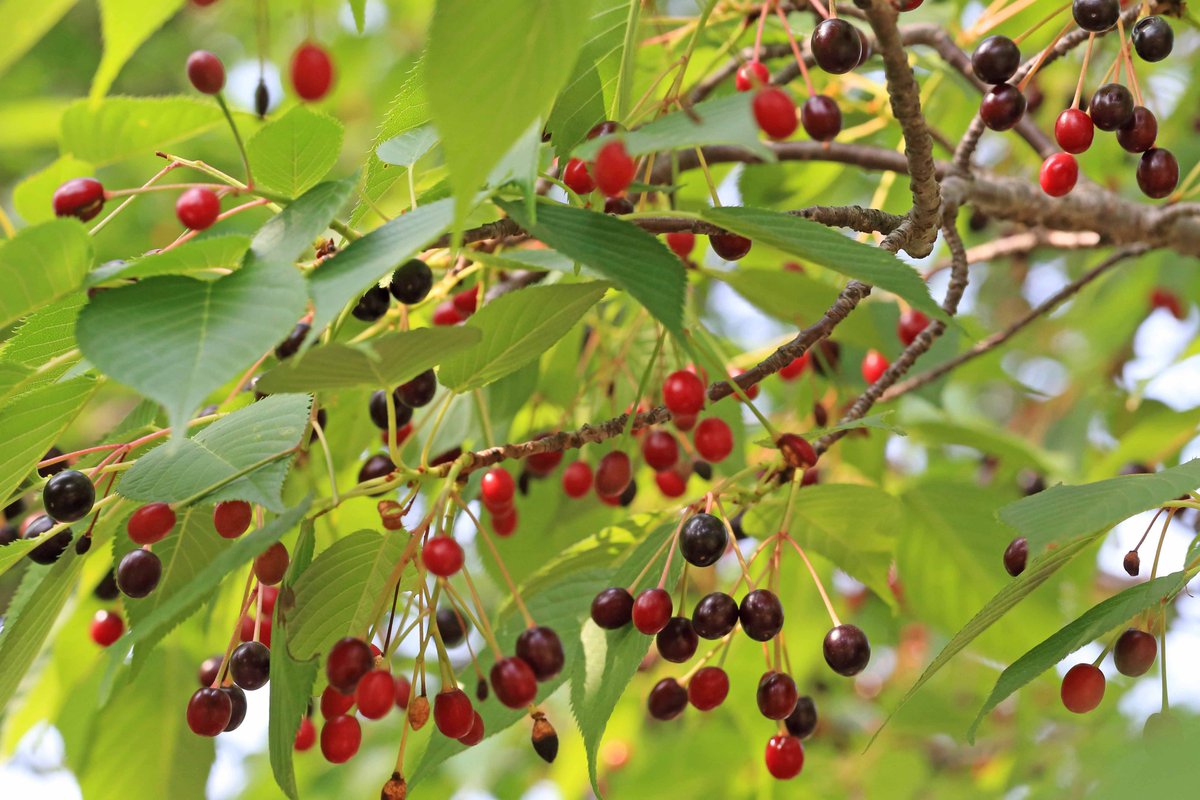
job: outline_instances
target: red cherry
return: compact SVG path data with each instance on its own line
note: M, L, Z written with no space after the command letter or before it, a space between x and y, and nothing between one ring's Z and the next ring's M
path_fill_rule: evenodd
M898 0L897 5L898 10L902 12L912 11L921 6L924 0Z
M672 421L677 430L684 432L692 431L697 421L698 414L673 414Z
M456 739L469 733L473 720L474 711L470 698L460 689L456 689L440 691L435 699L433 712L435 724L440 732L449 738Z
M1105 690L1105 677L1100 669L1090 664L1083 663L1074 665L1064 676L1061 687L1061 698L1064 705L1069 711L1079 714L1090 712L1098 706L1103 698Z
M73 216L85 221L91 220L98 215L103 208L105 200L105 192L102 184L93 178L75 178L64 183L55 190L52 200L53 207L56 217Z
M861 364L861 372L864 379L868 384L872 384L879 380L887 370L890 365L887 359L877 350L872 349L867 352Z
M826 95L814 95L805 101L801 109L801 122L806 132L814 140L824 142L832 141L840 133L842 125L842 117L840 109L836 101Z
M810 359L810 354L806 351L783 368L778 373L783 380L788 381L794 380L800 376L809 365Z
M700 422L693 435L693 440L697 451L704 460L715 463L724 460L733 450L733 437L730 428L721 418L709 418Z
M124 630L124 624L120 615L115 612L101 609L96 612L91 622L89 632L92 640L101 647L108 647L119 639Z
M526 464L529 472L538 477L545 477L554 471L562 461L563 455L562 451L552 451L543 453L536 453L526 457ZM542 433L535 437L535 441L548 437L549 433Z
M248 528L252 518L252 512L250 504L244 501L227 501L218 504L214 509L213 516L214 527L220 536L227 539L239 538Z
M186 69L189 80L198 91L207 94L216 94L221 91L225 83L225 72L223 64L219 58L211 52L201 50L191 53L186 62Z
M674 465L678 459L678 446L674 437L670 434L660 430L654 430L642 441L642 453L647 465L657 471L666 469Z
M510 473L502 467L493 467L483 477L481 483L481 499L484 506L494 513L506 510L511 507L515 493L516 485Z
M669 248L681 259L686 259L694 249L696 239L695 234L688 232L675 232L666 235L666 242Z
M686 492L686 478L674 469L669 469L656 472L655 477L656 484L664 497L675 498L683 496Z
M929 324L930 320L926 315L919 311L909 308L901 313L897 326L897 336L906 347L911 344L915 339Z
M811 444L803 438L797 435L789 433L784 433L775 441L788 465L796 469L803 469L813 466L817 463L818 458Z
M473 711L472 725L468 733L458 739L459 742L469 747L476 745L483 740L485 733L484 723L481 716L478 711Z
M279 588L276 586L261 586L260 591L262 598L262 611L265 616L270 616L273 612L274 607L279 593Z
M216 688L206 687L197 690L191 697L187 705L186 716L188 726L196 735L214 737L226 729L232 714L232 702L229 694Z
M717 707L726 699L729 689L729 677L722 668L713 666L708 666L702 668L693 675L687 686L688 700L698 710L707 711Z
M659 587L642 591L635 599L632 614L633 623L638 630L647 635L655 635L664 628L671 619L673 604L669 593Z
M343 694L331 686L327 686L321 695L320 704L320 710L322 715L326 720L347 714L355 703L355 696L351 694Z
M594 477L594 482L597 493L601 498L616 499L627 488L632 478L632 467L628 455L621 451L612 451L601 458Z
M371 671L360 680L355 692L355 698L360 714L369 719L381 719L386 715L393 705L395 696L395 684L391 673L382 669L376 669Z
M408 678L402 675L396 675L394 681L394 700L395 706L399 709L407 709L411 694L411 684Z
M1054 154L1045 160L1040 171L1040 183L1044 192L1053 197L1060 197L1065 195L1073 189L1078 179L1078 164L1073 155L1064 152Z
M422 550L422 560L427 570L435 575L442 577L448 577L456 573L462 568L464 561L464 553L458 542L449 536L442 535L431 538L427 541Z
M146 545L153 544L163 539L176 524L176 515L167 503L157 502L144 505L133 513L127 523L127 532L131 540L139 545Z
M465 321L465 317L462 313L450 299L436 306L432 315L432 323L436 326L452 326L457 325Z
M700 378L693 372L686 370L679 370L669 374L664 382L662 393L664 403L673 415L682 415L687 416L697 414L703 409L705 400L705 387Z
M621 195L632 182L635 175L636 166L634 160L630 157L621 141L612 141L603 145L597 153L594 165L594 173L597 186L608 197Z
M1056 142L1066 153L1075 154L1083 153L1089 149L1094 139L1094 125L1091 117L1080 109L1070 108L1063 111L1056 120L1054 131Z
M744 92L756 87L767 84L770 79L769 69L760 61L751 61L742 65L737 71L735 77L735 87L737 91Z
M361 743L361 728L357 718L350 716L340 716L327 721L320 732L320 743L323 756L331 763L338 764L346 762L356 754Z
M294 750L300 752L304 752L310 749L315 744L317 736L317 731L310 718L306 716L302 719L294 739Z
M585 496L592 487L593 475L590 467L585 461L576 461L567 466L563 473L562 480L563 489L567 496L576 499Z
M795 777L802 769L804 761L804 753L801 741L795 737L783 734L772 737L768 742L765 753L765 762L768 770L773 777L780 780L787 780Z
M478 307L479 285L477 284L452 296L452 301L455 307L463 314L467 316L474 314Z
M298 47L293 55L290 68L291 80L296 93L304 100L312 102L319 100L325 96L332 85L334 73L332 61L327 51L317 43L305 42Z
M736 261L748 254L752 246L752 240L735 234L713 234L708 237L712 248L722 259L729 261Z
M756 383L743 390L743 392L748 400L752 401L757 398L760 390L760 386ZM729 377L736 377L743 374L744 370L736 369ZM738 402L742 402L742 398L735 395Z
M184 192L178 199L176 203L176 215L181 224L190 229L198 231L207 229L215 223L220 213L220 200L212 190L202 187L193 187Z
M370 646L362 640L354 637L344 637L336 642L331 648L326 661L326 673L329 685L346 695L353 695L361 679L373 669L375 658Z
M1187 313L1183 304L1178 295L1171 291L1160 287L1153 289L1151 296L1151 304L1153 308L1165 308L1177 319L1181 320L1186 319Z
M576 194L586 197L596 188L596 184L588 170L587 165L582 159L572 158L568 162L563 172L562 178L564 183Z
M510 507L502 512L493 514L491 521L492 527L494 531L498 536L505 537L512 535L516 530L518 522L518 515L515 509Z
M787 138L795 132L798 122L795 104L784 89L776 87L769 87L758 91L752 102L752 109L758 126L768 137L778 140Z
M535 699L537 691L536 676L531 667L523 659L514 656L501 659L494 664L490 671L490 681L498 699L507 707L516 709L529 705Z

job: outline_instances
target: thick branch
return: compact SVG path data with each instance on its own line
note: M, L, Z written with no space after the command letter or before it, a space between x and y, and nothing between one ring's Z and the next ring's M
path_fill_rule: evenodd
M1073 232L1037 228L1012 234L968 249L966 254L969 265L1017 255L1027 254L1043 247L1050 247L1059 250L1074 250L1095 248L1101 244L1101 237L1098 233L1087 231L1077 233ZM952 266L952 259L947 259L938 263L924 274L926 279L935 274Z

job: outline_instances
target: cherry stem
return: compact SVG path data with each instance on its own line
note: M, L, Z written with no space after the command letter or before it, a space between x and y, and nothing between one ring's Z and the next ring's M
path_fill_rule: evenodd
M215 97L231 129L237 147L242 159L246 175L245 185L248 190L252 190L254 185L249 158L241 136L235 121L228 106L223 93L218 92Z
M195 183L161 184L152 185L148 183L140 187L105 191L105 198L109 199L121 197L131 197L161 191L184 191L194 188L205 188L215 191L236 193L246 191L242 189L232 188L226 184L212 183ZM172 164L159 173L164 174L169 169L178 165Z
M1050 54L1058 43L1074 25L1074 21L1070 20L1067 24L1041 52L1033 67L1026 76L1022 79L1017 88L1023 93L1026 88L1033 79Z
M1013 4L993 15L985 14L964 36L969 40L973 40L983 34L996 27L1015 15L1020 13L1040 0L1018 0Z
M1077 109L1079 108L1086 75L1093 49L1095 38L1095 33L1090 33L1084 54L1080 73L1071 107Z
M1162 610L1162 622L1160 634L1160 665L1161 687L1162 710L1163 714L1169 711L1168 685L1167 675L1166 620L1166 609Z
M631 594L633 594L638 584L645 576L649 571L652 566L663 552L674 540L674 535L665 539L651 556L645 565L642 569L629 585L627 590Z
M684 522L687 518L686 514L677 527L669 541L670 545L662 572L657 587L662 590L666 583L672 561L676 550L675 543L678 541Z
M426 593L431 614L429 621L429 627L433 637L439 664L439 668L442 678L442 687L444 691L446 686L458 688L458 684L443 641L439 627L436 623L436 616L435 612L440 591L441 582L439 582L431 596L428 595L427 587L422 583L421 591Z
M481 632L494 654L495 660L503 659L503 652L498 643L490 622L485 613L483 604L467 569L464 565L461 571L476 609Z
M748 590L753 591L756 586L750 575L748 565L733 533L729 519L722 505L719 496L715 501L722 516L722 520L725 525L728 534L733 542L732 548L741 568L743 578L747 584Z
M135 199L136 195L131 195L88 231L93 237L102 230ZM142 190L147 190L160 179L179 166L178 162L172 161L165 166L142 186ZM117 196L116 192L106 194L109 196Z
M1177 510L1172 508L1168 513L1163 525L1162 530L1156 549L1151 572L1150 580L1153 580L1156 576L1162 549L1169 526Z
M320 423L314 415L310 420L313 430L321 446L326 464L328 477L331 489L331 502L336 505L340 503L340 499L333 457L324 432Z
M1073 5L1069 2L1057 8L1048 15L1044 17L1018 36L1014 37L1013 43L1019 45L1032 34ZM1095 35L1091 34L1089 38Z
M764 30L765 20L769 14L772 3L772 0L764 0L759 13L753 52L753 62L759 62L760 58L761 44Z
M256 614L253 632L253 641L260 641L260 635L263 612L263 593L260 585L255 589L256 601Z
M1124 59L1126 70L1135 95L1137 104L1144 106L1143 98L1141 93L1139 84L1136 77L1134 64L1130 53L1128 40L1126 40L1124 24L1122 18L1118 16L1117 26L1119 34L1120 50L1121 57Z
M456 502L472 521L493 557L500 572L512 595L514 602L526 623L527 627L535 627L536 623L527 608L522 597L489 533L458 494L454 492L453 497Z
M824 19L836 18L836 10L833 4L833 0L831 0L828 10L820 0L809 0L809 5ZM778 4L776 8L778 11Z
M805 552L795 540L789 536L786 536L786 540L792 545L804 562L809 572L813 579L817 589L833 623L834 627L840 626L841 622L821 581L814 567Z
M1167 509L1163 508L1159 508L1142 535L1133 549L1135 551L1139 550L1142 545L1145 541L1151 529L1161 515Z
M237 616L233 632L222 659L222 663L210 688L219 688L227 671L231 654L240 636L241 624L242 617L247 613L250 603L254 600L254 595L251 591L254 578L254 573L252 567L247 576L241 602L239 606L240 610Z
M786 35L806 86L809 97L815 96L816 94L806 63L800 48L792 33L786 15L779 6L775 6L775 10L781 21Z
M427 467L431 448L452 400L456 396L452 393L447 393L446 399L441 403L432 427L428 434L420 456L420 463L422 467Z

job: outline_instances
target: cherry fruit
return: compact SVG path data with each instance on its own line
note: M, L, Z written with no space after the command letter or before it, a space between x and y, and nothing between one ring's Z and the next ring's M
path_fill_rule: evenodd
M323 690L320 700L320 710L323 717L327 720L346 714L354 707L356 700L354 694L344 694L332 686L328 686Z
M685 259L690 255L694 248L696 239L695 234L688 232L675 232L666 235L666 242L669 248L681 259Z
M1101 130L1111 132L1119 129L1131 121L1133 116L1135 103L1131 92L1125 86L1115 83L1107 83L1098 88L1093 95L1088 109L1095 126Z
M1165 19L1159 16L1149 16L1139 20L1132 28L1132 39L1134 48L1141 59L1150 62L1157 62L1163 60L1170 54L1173 48L1174 37L1172 29Z
M127 532L131 540L140 545L149 545L160 541L169 533L176 523L176 515L168 503L156 502L144 505L137 509L131 516L127 523Z
M55 215L59 217L70 216L76 217L83 221L89 221L98 215L103 208L105 200L105 192L101 183L93 178L77 178L67 181L57 188L53 194L52 203ZM61 462L62 468L66 468L66 462Z
M689 699L688 692L673 678L664 678L653 687L648 697L648 710L652 718L663 721L668 721L677 717L685 709Z
M609 197L621 195L632 182L635 175L636 166L634 160L630 157L621 141L615 140L603 145L597 152L593 168L596 184L602 193Z
M823 651L826 662L838 674L849 677L858 674L867 666L871 653L868 640L864 632L855 626L847 624L841 624L828 631L823 643Z
M317 736L316 728L309 717L305 716L302 719L295 735L293 743L293 749L298 752L305 752L312 748L316 742Z
M603 590L596 595L591 605L591 616L594 622L603 629L612 630L622 628L630 623L635 601L629 591L621 587L612 587Z
M1158 649L1155 637L1147 632L1131 628L1123 632L1117 641L1113 651L1115 665L1121 674L1132 677L1141 676L1149 670L1156 658Z
M701 379L693 372L686 370L679 370L669 374L664 382L662 392L664 404L673 414L692 415L696 414L703 409L705 400L705 387Z
M1053 154L1043 162L1039 177L1041 187L1046 194L1052 197L1061 197L1069 193L1074 187L1078 179L1079 170L1077 162L1073 155L1064 152Z
M594 482L597 493L602 498L619 498L631 484L632 476L632 466L628 455L621 451L613 451L604 455L599 462L594 477Z
M992 87L983 97L979 113L986 126L993 131L1006 131L1015 126L1025 113L1027 100L1020 90L1007 82Z
M688 683L687 690L688 699L692 706L701 711L708 711L721 705L727 697L729 689L729 677L722 668L714 666L706 666L697 671Z
M229 695L216 688L206 687L197 690L191 697L187 706L186 717L189 728L196 734L201 736L214 737L225 730L232 716L232 702Z
M753 640L762 642L769 641L783 628L784 616L782 605L776 595L768 589L757 589L748 593L742 600L739 607L739 619L746 634Z
M807 351L797 357L779 371L780 378L786 381L791 381L797 379L807 368L810 363L810 355Z
M678 461L678 446L674 437L670 434L661 430L654 430L645 437L642 442L642 453L647 465L656 471L663 470L673 466Z
M75 470L66 470L51 477L43 489L42 499L47 514L57 522L72 522L80 520L91 511L95 500L95 489L90 479L82 473Z
M1004 553L1003 560L1006 571L1013 577L1020 575L1025 569L1028 556L1028 544L1026 538L1018 537L1011 541Z
M1101 33L1110 29L1117 23L1120 13L1121 0L1073 0L1072 12L1077 25L1086 31L1094 33Z
M792 712L784 720L789 734L802 740L808 738L815 732L818 721L816 706L811 697L803 696L798 699Z
M485 727L481 716L478 711L473 711L472 724L470 729L467 734L458 738L459 742L469 747L479 744L483 739L485 735Z
M585 496L592 487L593 477L591 468L585 461L575 461L567 466L562 475L562 484L564 492L568 497L576 499Z
M361 743L361 728L357 719L352 716L339 716L327 721L320 732L320 744L322 754L327 761L334 764L344 763L354 756L357 752Z
M787 138L795 132L798 123L795 104L784 89L776 87L768 87L757 92L752 102L752 110L758 126L769 138L778 140Z
M516 643L516 656L530 667L538 682L544 682L552 679L560 673L565 663L565 659L561 641L554 630L545 626L527 627L518 637Z
M588 169L586 162L578 158L572 158L567 162L562 175L563 182L574 192L578 195L585 197L595 190L596 184Z
M282 543L276 542L255 559L253 569L256 577L262 587L273 586L280 583L284 578L290 563L288 551Z
M29 558L35 563L45 565L53 564L62 556L73 539L72 529L67 528L50 537L29 551ZM23 525L22 539L27 540L36 539L55 526L55 522L49 516L40 515Z
M918 335L928 327L930 320L925 314L917 310L910 308L902 312L897 323L897 336L906 347L912 344Z
M1079 154L1088 150L1093 142L1095 127L1090 116L1082 110L1075 108L1068 108L1061 113L1056 121L1054 131L1056 141L1065 152L1072 154Z
M735 75L735 87L738 92L745 92L769 83L770 75L768 68L760 61L755 60L746 63L739 67Z
M510 473L502 467L493 467L484 474L481 483L481 499L484 506L490 511L497 513L511 508L516 488L516 484Z
M720 518L708 513L698 513L688 518L683 524L679 537L680 551L686 561L694 566L705 567L715 564L724 553L728 545L728 534L725 525Z
M116 572L117 583L122 593L131 598L142 598L150 594L157 586L161 577L162 567L160 559L148 550L137 549L126 554L119 563Z
M352 637L344 637L334 644L328 655L326 663L326 673L329 685L344 695L352 697L360 681L374 666L374 655L371 648L365 641Z
M1179 180L1179 165L1173 154L1164 148L1153 148L1143 153L1136 172L1138 186L1146 196L1155 199L1162 199L1174 192Z
M810 443L800 436L789 433L783 433L776 441L776 445L780 450L786 464L795 469L804 469L816 465L818 458L815 451Z
M432 538L427 541L422 550L422 561L428 571L440 577L449 577L457 572L462 568L464 561L464 553L458 542L449 536L441 535Z
M396 300L406 305L411 305L419 303L427 297L433 285L433 275L431 269L423 260L413 258L407 261L394 271L388 285L389 291Z
M434 398L437 388L437 378L433 369L428 369L409 381L401 385L397 391L403 403L411 408L419 408L429 404Z
M263 643L251 641L240 644L230 656L229 673L235 684L244 690L251 691L259 689L266 684L269 679L270 651Z
M299 46L293 54L290 66L290 74L293 87L298 95L304 100L311 102L320 100L327 94L332 84L334 75L333 64L329 54L322 46L313 42L305 42Z
M1117 131L1116 138L1121 147L1131 153L1142 153L1154 146L1157 137L1158 127L1155 115L1148 109L1143 106L1135 106L1130 120Z
M200 50L190 54L186 63L186 69L188 77L193 86L199 91L206 94L218 94L225 85L225 72L223 64L217 56L210 52Z
M672 601L668 592L660 588L653 588L642 591L635 600L632 607L632 620L636 628L644 634L653 635L664 629L671 618L673 607Z
M179 196L175 207L176 215L180 223L191 230L201 231L210 227L216 222L220 212L220 201L214 191L204 187L192 187Z
M1070 711L1077 714L1087 713L1098 707L1104 696L1106 682L1102 671L1094 665L1082 663L1075 665L1067 672L1062 681L1060 693L1063 704Z
M709 462L720 462L730 455L733 449L733 439L732 432L727 424L719 418L709 418L700 422L693 435L693 440L697 451L702 458Z
M769 719L776 720L782 720L789 716L794 709L798 699L798 693L794 680L789 676L783 673L775 671L769 671L763 675L759 682L756 695L757 703L760 713Z
M491 685L502 704L510 708L517 709L527 706L535 700L537 692L537 678L529 664L519 657L507 657L499 660L492 667L489 674Z
M788 780L793 778L801 772L804 761L804 753L802 744L799 739L793 736L780 734L772 737L768 742L765 753L765 763L770 774L775 778L781 780Z
M817 64L825 71L832 74L844 74L858 66L862 58L863 44L858 30L851 24L840 18L832 18L821 21L815 28L810 41L810 49Z
M214 509L213 516L214 527L220 536L227 539L239 538L249 527L252 519L252 510L250 504L244 501L227 501L218 504Z
M1005 84L1015 73L1020 65L1021 59L1020 49L1013 40L1005 36L993 35L982 40L971 56L971 64L976 76L986 84Z
M873 384L881 378L890 366L889 361L877 350L872 349L867 352L861 364L861 371L863 379L869 384Z
M656 634L656 646L659 653L666 661L677 663L683 663L689 660L696 652L698 645L698 637L689 619L681 616L671 618L663 629Z
M814 140L822 142L833 141L842 129L842 115L839 107L835 100L825 95L814 95L807 99L801 107L801 122L806 133Z
M752 240L735 234L728 233L724 234L713 234L709 236L710 246L723 259L729 261L736 261L748 254L752 246Z
M704 596L694 608L692 618L692 627L700 637L710 640L719 639L729 634L739 621L739 608L737 603L730 595L717 591Z
M124 623L119 613L102 609L96 612L90 624L89 633L93 642L102 647L108 647L119 639L124 630Z

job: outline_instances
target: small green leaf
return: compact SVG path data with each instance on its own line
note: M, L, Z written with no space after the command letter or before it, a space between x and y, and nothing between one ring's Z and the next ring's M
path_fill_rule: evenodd
M1078 486L1057 485L1004 507L998 513L999 519L1027 538L1032 551L1039 551L1049 544L1066 540L1082 534L1103 531L1136 514L1154 509L1200 487L1200 459L1193 459L1187 463L1155 473L1127 475Z
M280 458L270 463L262 463L296 446L307 426L312 398L302 394L273 394L253 404L227 415L176 446L164 443L138 459L134 466L121 480L117 490L125 497L143 502L176 502L202 495L206 504L229 500L245 500L278 512L284 508L280 493L290 465L290 458ZM220 483L221 488L210 494L206 493ZM246 469L262 464L247 475ZM240 472L243 476L225 483Z
M246 236L229 234L191 240L173 249L132 259L127 262L118 261L103 265L88 274L87 285L94 286L118 280L141 279L163 275L181 275L218 277L217 270L233 270L240 266L250 242Z
M438 142L437 132L432 125L422 125L386 140L377 147L375 152L380 161L397 166L410 167L431 150Z
M412 379L422 372L441 363L448 357L480 342L479 331L466 327L423 328L388 334L361 343L349 344L334 343L311 348L300 357L292 359L271 370L260 378L259 387L268 392L308 391L360 387L378 388L393 387Z
M365 9L367 0L349 0L349 5L351 9L357 31L360 35L364 32L365 18Z
M932 298L927 286L916 270L893 255L877 248L857 241L816 222L784 213L760 209L739 207L706 208L702 215L705 219L725 229L749 238L757 244L774 248L820 266L891 292L933 317L945 320L946 315Z
M608 284L601 282L530 287L506 294L487 304L472 316L466 327L478 330L482 335L480 344L445 361L439 373L441 382L456 392L464 392L484 386L509 374L534 360L563 337L606 292Z
M26 228L0 246L0 284L4 289L0 294L0 328L62 297L78 288L91 265L93 256L91 241L84 226L74 219L58 219Z
M1194 570L1189 572L1180 571L1133 586L1098 604L1035 647L1004 670L967 732L967 741L974 743L976 731L986 715L1007 697L1061 661L1071 653L1128 621L1144 611L1161 606L1179 593L1194 574Z
M311 248L318 237L325 232L333 219L354 191L355 181L353 177L319 184L308 191L261 227L254 236L244 266L260 263L282 267L291 265Z
M315 185L336 163L342 142L343 126L333 118L302 106L296 106L264 127L247 142L247 151L256 183L290 197L297 197Z
M184 0L99 0L102 39L104 43L104 52L93 80L90 96L93 100L103 97L112 85L120 71L133 54L144 42L182 7Z
M551 203L539 205L537 221L533 222L519 204L500 201L498 205L532 235L566 256L586 265L630 294L671 332L681 335L686 278L684 265L657 238L628 222L608 215Z
M26 0L0 0L0 18L5 19L5 36L0 39L0 74L2 74L40 40L75 4L76 0L46 0L36 3L30 3Z
M312 329L315 333L321 332L351 300L356 299L383 276L419 252L446 229L452 221L452 203L447 199L420 207L392 220L352 243L310 273L308 284L315 311Z
M208 131L224 123L223 114L213 102L185 97L112 97L99 102L81 100L73 104L64 112L61 122L61 144L63 155L69 154L97 166L103 166L128 158L147 155Z
M93 176L95 171L91 164L66 155L60 157L48 166L18 183L13 191L13 205L19 215L30 225L49 221L55 218L52 200L53 194L57 188L70 179Z
M735 270L721 273L719 278L758 309L788 324L802 326L812 323L821 318L836 298L837 292L835 287L817 280L807 275L789 270L744 268L740 266ZM839 342L844 340L843 331L838 330Z
M33 389L59 380L80 361L80 355L75 345L74 331L76 318L86 299L82 293L72 295L25 318L12 337L0 346L0 399L0 403Z

